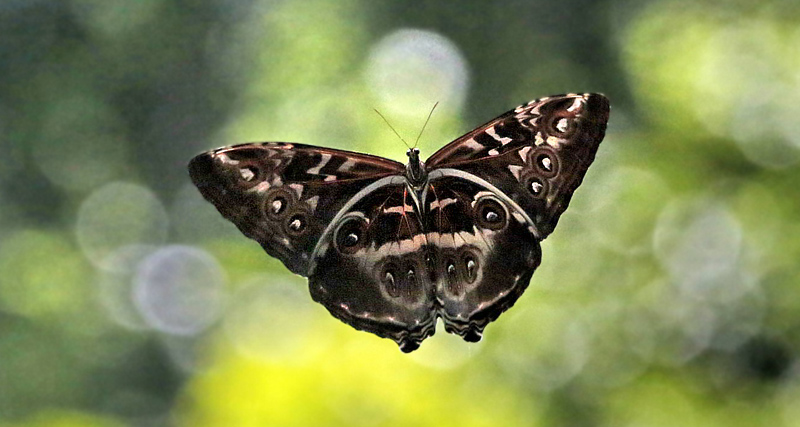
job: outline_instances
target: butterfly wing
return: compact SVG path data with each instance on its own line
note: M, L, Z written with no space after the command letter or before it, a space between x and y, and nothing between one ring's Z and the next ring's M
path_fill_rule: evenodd
M195 157L188 165L191 179L206 199L215 205L222 215L231 221L247 236L257 241L268 254L279 259L294 273L307 277L311 266L311 254L326 226L351 196L382 177L403 173L404 165L390 160L369 155L297 144L269 142L236 145L206 152Z
M477 176L456 169L442 168L430 172L425 217L428 240L433 249L435 290L438 314L443 319L446 331L460 335L467 341L479 341L485 326L514 303L526 288L534 270L540 264L541 254L538 237L532 221L519 206L504 193Z
M190 177L206 199L211 202L246 235L260 243L267 253L279 259L292 271L308 278L312 298L326 307L334 316L356 328L392 339L406 352L415 349L424 338L432 334L435 323L432 286L424 275L423 236L417 203L406 187L403 164L378 157L356 153L288 143L262 143L239 145L206 152L194 158L189 165Z
M395 341L405 353L416 349L425 338L433 334L436 320L433 287L427 272L428 249L416 196L408 188L404 176L390 176L377 181L350 198L347 203L326 229L313 256L314 264L313 271L309 278L309 285L312 298L326 307L332 315L360 330L364 330Z
M610 110L608 99L601 94L569 94L542 98L517 107L447 145L432 155L425 163L429 171L438 168L455 168L482 178L509 196L522 207L534 221L542 240L551 233L593 160L598 147L604 136Z
M609 112L608 100L601 95L585 94L544 98L516 108L446 146L432 156L426 163L429 174L429 187L424 199L424 217L429 240L437 252L439 278L435 283L435 290L446 329L472 342L480 339L484 327L512 305L524 291L541 259L540 241L551 233L593 159L604 134Z

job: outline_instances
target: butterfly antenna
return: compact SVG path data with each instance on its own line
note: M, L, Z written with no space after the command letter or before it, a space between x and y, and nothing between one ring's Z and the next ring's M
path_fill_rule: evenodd
M422 130L421 128L420 132L415 141L414 147L416 147L433 113L437 106L438 106L439 102L437 101L433 106L431 109L427 118L423 125Z
M373 109L384 121L395 134L407 147L407 148L411 149L411 148L408 144L399 134L393 127L389 122L377 109Z

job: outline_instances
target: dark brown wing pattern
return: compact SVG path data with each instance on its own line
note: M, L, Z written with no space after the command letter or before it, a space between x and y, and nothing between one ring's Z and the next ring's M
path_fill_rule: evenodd
M442 318L447 331L461 336L468 341L478 341L487 325L513 304L526 288L533 272L540 262L541 256L539 242L531 220L508 196L498 191L489 183L475 176L453 169L437 169L430 173L430 187L425 204L426 236L431 248L435 269L433 270L438 316Z
M540 241L550 234L583 178L604 135L610 107L606 98L596 94L568 94L539 99L514 109L443 147L426 161L424 179L413 175L400 163L368 155L296 144L278 143L247 144L210 151L194 158L189 167L192 180L220 212L292 271L308 277L311 297L326 307L331 314L354 327L395 341L406 352L416 349L423 340L434 333L437 318L442 318L446 330L472 342L480 339L485 326L514 304L524 291L541 259Z
M268 254L281 260L293 273L308 277L311 262L311 254L324 229L349 198L370 184L386 176L401 174L405 169L403 164L379 157L345 151L288 143L268 142L237 145L206 152L195 157L189 165L191 179L206 199L215 205L222 215L232 222L247 236L257 241Z
M427 253L429 249L419 211L402 175L379 180L352 197L330 224L319 243L314 255L315 267L309 278L309 287L313 299L323 304L334 316L358 329L367 331L394 340L406 352L416 349L422 340L433 334L436 318L433 285L428 274Z
M429 243L434 247L443 277L435 285L439 313L447 330L472 341L479 339L486 325L514 304L527 286L541 259L540 241L551 233L590 164L604 135L609 109L607 98L596 94L572 94L545 98L520 106L445 146L425 162L429 173L429 185L424 202L424 218Z
M430 170L441 168L454 168L482 178L516 202L534 221L541 240L551 233L593 160L605 133L610 110L608 99L598 94L568 94L542 98L520 106L491 121L445 146L426 161L426 167Z
M326 307L334 316L358 329L395 340L405 352L415 349L424 338L432 334L435 320L432 286L425 275L425 258L419 254L425 238L417 205L405 184L404 165L387 159L357 153L286 143L257 143L240 145L206 152L194 158L189 164L190 176L205 198L211 202L247 236L259 242L267 253L279 259L293 272L309 278L309 287L312 298Z

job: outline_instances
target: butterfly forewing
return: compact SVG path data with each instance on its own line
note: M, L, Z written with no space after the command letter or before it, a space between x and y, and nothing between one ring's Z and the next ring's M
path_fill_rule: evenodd
M297 144L269 142L245 144L214 150L196 156L189 165L191 179L205 198L216 206L218 210L247 236L259 242L267 253L279 259L294 273L307 277L311 263L311 255L322 232L348 199L370 184L386 176L401 174L405 167L400 163L374 156Z
M517 107L445 146L428 159L423 170L414 151L409 149L410 167L390 160L363 154L297 144L279 143L246 144L210 151L194 158L189 167L192 180L208 200L246 235L258 241L269 254L280 259L293 272L309 277L310 294L336 317L354 327L396 341L403 351L411 351L433 333L437 317L443 319L446 330L459 335L469 342L479 340L486 325L515 303L527 286L542 257L539 242L551 233L585 174L604 135L610 107L605 96L595 94L568 94L539 99Z
M604 136L609 114L608 99L598 94L569 94L542 98L520 106L452 142L431 156L426 163L427 169L456 168L482 178L517 202L534 221L542 239L551 233L593 160L598 147Z

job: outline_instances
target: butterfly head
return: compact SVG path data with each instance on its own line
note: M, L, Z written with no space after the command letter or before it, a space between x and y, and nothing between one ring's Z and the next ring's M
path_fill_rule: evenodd
M424 162L421 161L419 156L420 150L416 146L408 149L406 154L409 158L409 161L406 167L406 178L415 186L419 186L423 184L427 177L427 173L424 167Z

